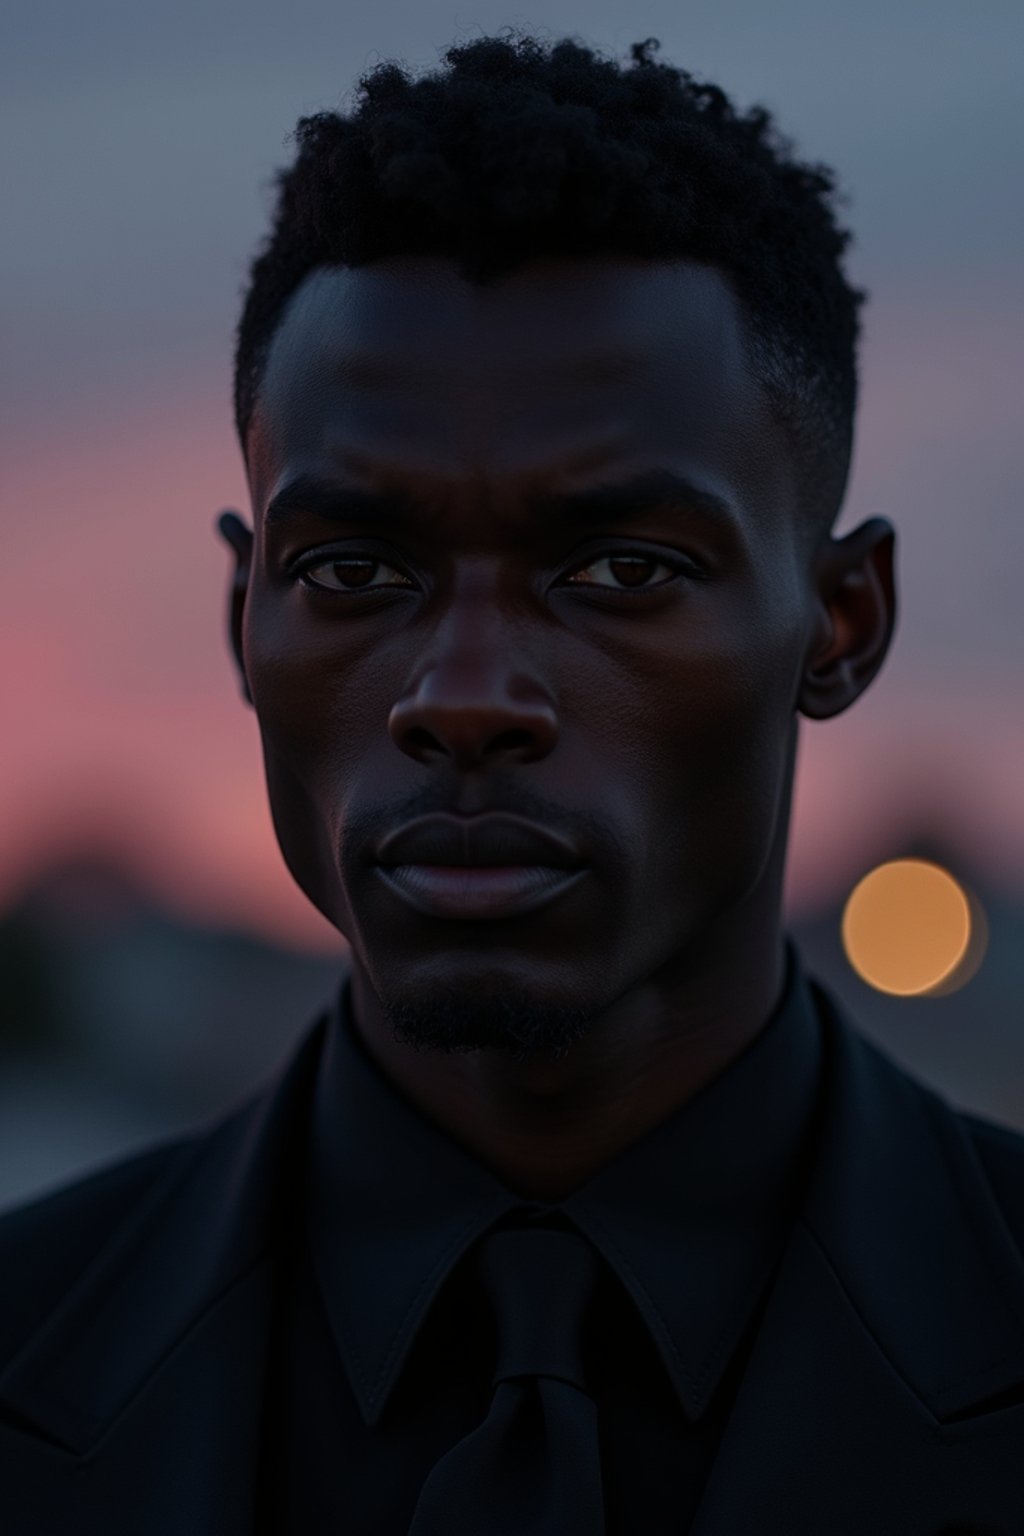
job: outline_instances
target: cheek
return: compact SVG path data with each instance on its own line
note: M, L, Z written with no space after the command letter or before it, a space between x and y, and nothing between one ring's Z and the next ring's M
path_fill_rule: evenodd
M345 808L337 787L346 782L346 742L354 757L360 755L352 740L332 719L329 682L307 654L296 651L290 635L288 649L275 645L273 629L261 628L259 642L247 652L250 681L260 734L268 802L276 840L286 866L298 887L329 922L345 937L351 939L352 919L338 877L336 852Z
M649 721L645 742L649 761L657 764L652 802L658 809L662 847L668 859L709 872L718 864L725 879L740 880L761 870L786 807L798 648L790 625L775 625L763 615L747 619L733 631L722 631L716 645L689 646L667 665L665 676L671 680L661 708Z
M277 842L293 878L321 911L337 922L333 847L339 815L338 784L344 782L346 751L359 755L354 732L345 731L339 712L343 710L338 660L324 651L286 609L291 605L256 588L247 607L243 634L246 666L260 733L269 805Z
M319 785L335 782L349 752L356 759L361 745L358 723L350 719L355 691L346 664L336 645L329 645L329 633L296 621L293 601L262 593L257 586L247 610L244 634L246 665L266 758L278 764L283 786L289 776L312 792Z
M298 887L330 923L346 938L352 939L352 917L338 880L335 859L336 832L332 824L334 817L328 801L313 791L306 776L298 774L261 729L265 773L270 811L276 839L286 866Z

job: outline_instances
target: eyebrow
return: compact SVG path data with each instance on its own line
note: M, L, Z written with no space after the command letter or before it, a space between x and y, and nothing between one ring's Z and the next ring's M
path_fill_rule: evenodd
M727 500L674 471L656 469L620 482L611 482L569 492L534 492L526 497L528 509L543 523L555 522L565 526L597 526L637 520L660 506L676 505L687 508L711 524L735 532L739 519ZM263 513L264 528L278 528L310 516L337 523L363 524L392 529L429 525L437 515L433 509L426 516L422 501L406 490L379 491L344 486L308 473L295 477L272 497Z

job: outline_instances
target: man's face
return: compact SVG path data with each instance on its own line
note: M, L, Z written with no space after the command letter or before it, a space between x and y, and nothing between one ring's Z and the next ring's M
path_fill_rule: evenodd
M787 445L741 355L742 311L722 276L706 265L622 260L536 262L489 288L472 286L443 258L404 258L313 273L294 298L274 339L247 448L255 536L236 648L258 717L274 825L287 864L302 890L347 939L385 1014L412 1042L459 1049L508 1044L566 1043L629 991L698 962L743 915L776 903L783 864L799 689L813 605ZM383 836L426 811L471 815L493 809L521 814L561 834L579 849L584 872L539 909L486 920L421 912L404 901L375 863ZM623 508L596 522L593 504L569 517L570 497L645 477L649 484L628 519ZM302 478L330 489L280 497ZM288 510L267 519L276 497Z

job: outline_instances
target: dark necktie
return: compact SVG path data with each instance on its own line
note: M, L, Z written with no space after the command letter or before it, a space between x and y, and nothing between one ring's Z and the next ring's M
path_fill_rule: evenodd
M581 1357L582 1324L598 1275L597 1255L586 1239L574 1232L540 1227L500 1229L482 1238L477 1257L479 1277L491 1300L497 1318L499 1347L490 1409L484 1422L438 1460L423 1485L410 1528L410 1536L602 1536L605 1531L596 1405L585 1389Z

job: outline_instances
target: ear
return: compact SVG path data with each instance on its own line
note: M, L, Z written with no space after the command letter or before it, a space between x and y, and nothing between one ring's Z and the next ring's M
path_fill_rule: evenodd
M812 558L812 580L815 591L815 635L808 652L797 702L799 711L810 719L826 719L844 712L870 684L886 657L895 628L897 612L894 571L895 530L887 520L879 517L870 519L839 540L826 536Z
M236 562L228 594L228 639L241 680L243 698L252 707L253 701L246 674L242 636L244 608L250 575L253 543L253 533L234 511L227 510L220 513L216 522L217 530L234 551Z

